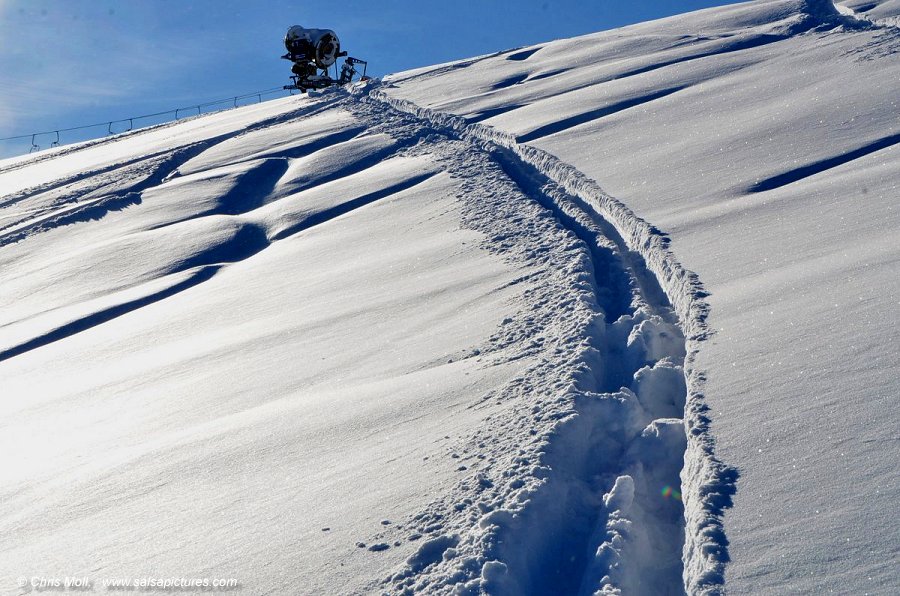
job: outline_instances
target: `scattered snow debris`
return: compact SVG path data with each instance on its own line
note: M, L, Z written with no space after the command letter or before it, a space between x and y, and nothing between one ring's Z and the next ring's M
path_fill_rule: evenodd
M509 570L506 564L496 560L485 562L481 570L481 586L486 593L508 593L514 585L509 576Z
M406 561L407 568L410 573L417 573L425 568L442 560L445 551L459 543L459 537L454 535L445 535L430 539L421 544L415 553L409 557Z
M494 486L492 481L488 477L482 473L478 473L476 477L479 486L484 489L492 488Z

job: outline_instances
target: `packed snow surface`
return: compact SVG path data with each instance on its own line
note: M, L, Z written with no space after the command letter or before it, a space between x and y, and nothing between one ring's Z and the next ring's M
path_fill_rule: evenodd
M109 578L236 578L239 593L633 594L802 593L892 594L900 590L898 524L900 265L898 186L900 182L900 7L894 2L772 0L727 6L612 31L402 73L352 89L288 98L0 162L0 534L0 593L28 593L41 578L89 577L98 592Z

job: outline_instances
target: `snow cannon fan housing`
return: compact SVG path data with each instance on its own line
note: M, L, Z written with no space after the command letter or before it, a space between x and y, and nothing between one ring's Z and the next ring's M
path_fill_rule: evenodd
M336 62L338 58L347 56L347 51L341 51L339 38L332 29L309 29L296 25L289 28L283 41L287 52L282 58L292 61L293 84L285 86L285 89L305 91L309 89L321 89L334 85L345 85L351 82L357 73L356 65L363 65L362 79L365 80L366 61L351 57L347 57L338 76ZM331 66L335 66L335 77L331 78L328 71Z
M340 51L340 41L334 31L327 29L307 29L296 25L289 28L284 40L285 47L291 59L295 61L303 60L314 63L318 68L326 69L334 64L338 57L342 55Z

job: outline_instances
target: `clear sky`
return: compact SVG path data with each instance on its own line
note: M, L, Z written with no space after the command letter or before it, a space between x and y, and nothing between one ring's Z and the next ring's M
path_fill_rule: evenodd
M290 64L278 58L284 52L282 41L286 29L293 24L334 29L350 54L369 61L369 73L379 75L560 38L570 37L731 2L723 0L454 0L341 0L337 2L216 0L0 0L0 138L152 113L287 84ZM0 143L0 157L18 154L30 147L31 139ZM61 136L63 143L104 134L104 128ZM45 148L53 137L36 139Z

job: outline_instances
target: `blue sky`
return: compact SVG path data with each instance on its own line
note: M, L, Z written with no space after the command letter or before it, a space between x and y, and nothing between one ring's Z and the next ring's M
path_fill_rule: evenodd
M287 84L290 65L281 59L283 34L291 24L335 29L350 54L368 60L370 73L378 76L406 69L603 30L701 8L730 3L726 0L496 0L441 2L402 0L341 0L332 4L292 0L253 2L241 0L0 0L0 137L64 128L140 115ZM31 139L0 143L0 158L27 151ZM105 128L63 135L63 143L104 134ZM44 136L36 141L45 148L53 138Z

